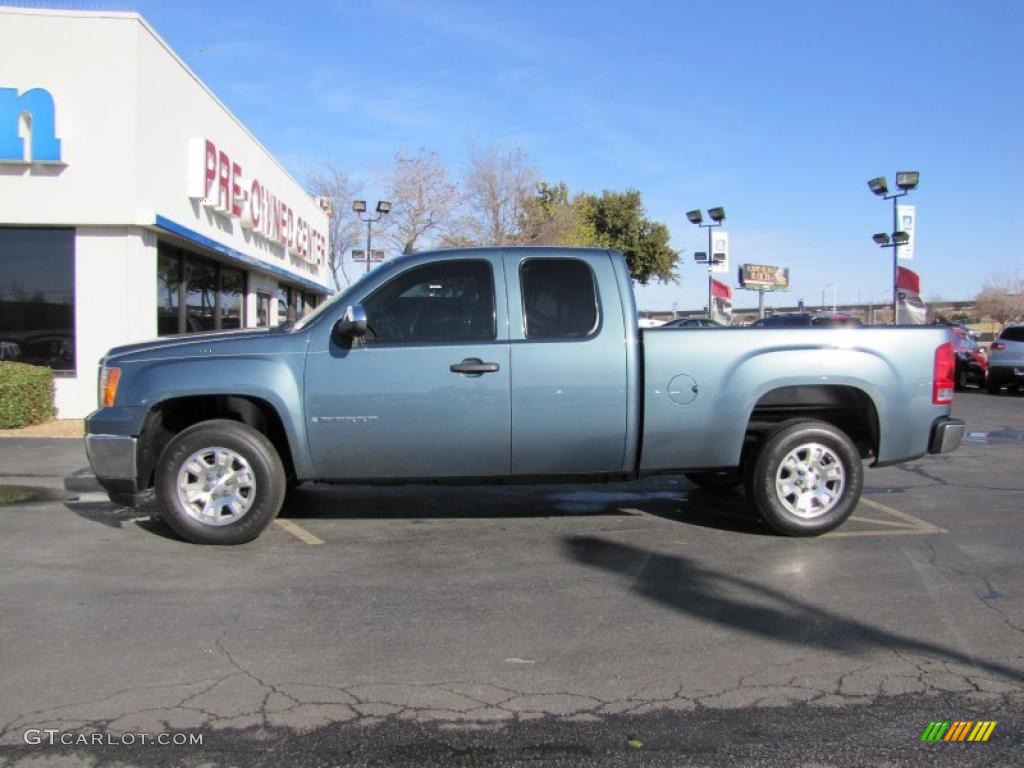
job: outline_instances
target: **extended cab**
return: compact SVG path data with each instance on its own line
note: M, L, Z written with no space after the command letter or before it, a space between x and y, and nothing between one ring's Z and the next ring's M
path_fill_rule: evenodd
M965 425L949 416L954 384L953 352L948 328L638 329L631 280L621 253L595 249L491 248L442 251L405 256L386 263L297 323L270 329L175 337L115 348L101 361L100 408L88 417L86 443L94 473L115 501L132 504L139 492L153 487L166 522L190 542L238 543L254 539L277 514L289 485L308 480L367 483L622 480L657 473L682 473L709 489L744 484L748 499L772 527L791 535L815 535L835 528L849 516L861 495L864 463L886 465L957 448Z

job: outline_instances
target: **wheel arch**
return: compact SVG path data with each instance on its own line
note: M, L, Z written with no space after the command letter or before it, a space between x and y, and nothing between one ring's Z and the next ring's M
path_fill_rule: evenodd
M276 406L268 400L251 394L190 394L183 396L166 398L152 405L146 415L138 438L137 469L138 489L143 490L152 487L158 459L165 446L175 435L196 424L214 419L228 419L249 425L268 438L279 455L289 478L296 477L296 452L285 422Z

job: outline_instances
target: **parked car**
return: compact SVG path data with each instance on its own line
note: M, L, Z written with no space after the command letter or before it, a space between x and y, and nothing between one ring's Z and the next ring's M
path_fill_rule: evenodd
M253 540L275 518L290 484L310 480L379 484L412 483L607 482L674 471L705 487L745 484L746 497L770 526L790 536L815 536L841 525L857 505L864 483L864 464L889 465L957 448L965 422L950 417L955 367L949 329L936 327L853 330L847 344L837 345L831 329L730 331L695 334L639 330L629 270L621 252L595 249L481 248L413 254L390 260L296 323L276 328L174 337L113 348L100 363L100 408L87 418L86 449L97 479L115 501L133 503L138 492L154 487L159 513L180 536L197 543L232 544Z
M1024 324L1005 327L995 341L991 344L987 380L988 393L999 394L1003 386L1009 386L1019 389L1024 386Z
M863 322L854 316L841 313L784 313L772 315L755 321L749 327L776 328L823 327L863 327Z
M956 389L963 391L971 382L981 387L985 386L989 367L989 360L984 351L973 337L968 329L958 325L951 325L950 329L953 339L956 369L955 374Z
M659 327L666 328L696 328L719 327L727 327L716 321L705 318L679 318L667 322Z

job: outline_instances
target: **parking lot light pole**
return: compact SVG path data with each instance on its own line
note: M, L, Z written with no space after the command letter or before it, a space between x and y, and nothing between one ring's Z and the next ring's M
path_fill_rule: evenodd
M714 256L713 249L712 228L721 226L725 218L725 209L721 206L707 210L709 218L713 221L704 224L702 214L699 209L687 212L686 217L690 222L708 230L708 248L706 260L708 275L708 294L707 317L710 322L713 318L712 303L712 291Z
M905 196L919 185L919 171L901 171L896 174L896 183L901 192L889 193L887 181L884 176L874 178L867 182L871 192L885 200L893 200L893 221L891 235L884 233L876 233L873 237L874 242L881 247L889 247L893 249L892 290L892 324L897 325L898 307L898 255L899 245L909 243L909 234L899 230L898 211L897 202L898 198Z
M367 274L370 270L372 238L372 223L377 222L390 212L391 204L389 201L378 200L376 207L376 216L364 216L366 209L366 200L354 200L352 206L352 210L356 213L358 220L366 222L367 226L367 238L365 258L366 268Z

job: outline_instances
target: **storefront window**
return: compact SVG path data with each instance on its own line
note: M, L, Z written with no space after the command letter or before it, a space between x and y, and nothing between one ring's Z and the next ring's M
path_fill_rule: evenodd
M245 275L242 271L214 263L165 243L159 243L157 291L158 332L161 336L178 334L244 327Z
M164 336L178 333L180 321L181 263L180 255L176 252L171 254L162 248L158 252L157 299L158 325L158 335Z
M215 330L216 324L217 274L214 264L187 257L185 263L186 303L186 332L194 332Z
M280 285L278 289L278 324L282 324L291 319L292 320L296 319L292 310L291 303L292 290L287 286Z
M256 303L257 313L257 323L258 327L268 327L270 324L270 307L271 295L263 293L257 293L257 299Z
M10 360L47 366L60 371L75 370L74 280L74 229L0 228L0 360Z
M225 267L220 267L221 282L220 303L220 315L221 321L220 328L225 329L237 329L242 327L242 321L245 280L243 272Z

